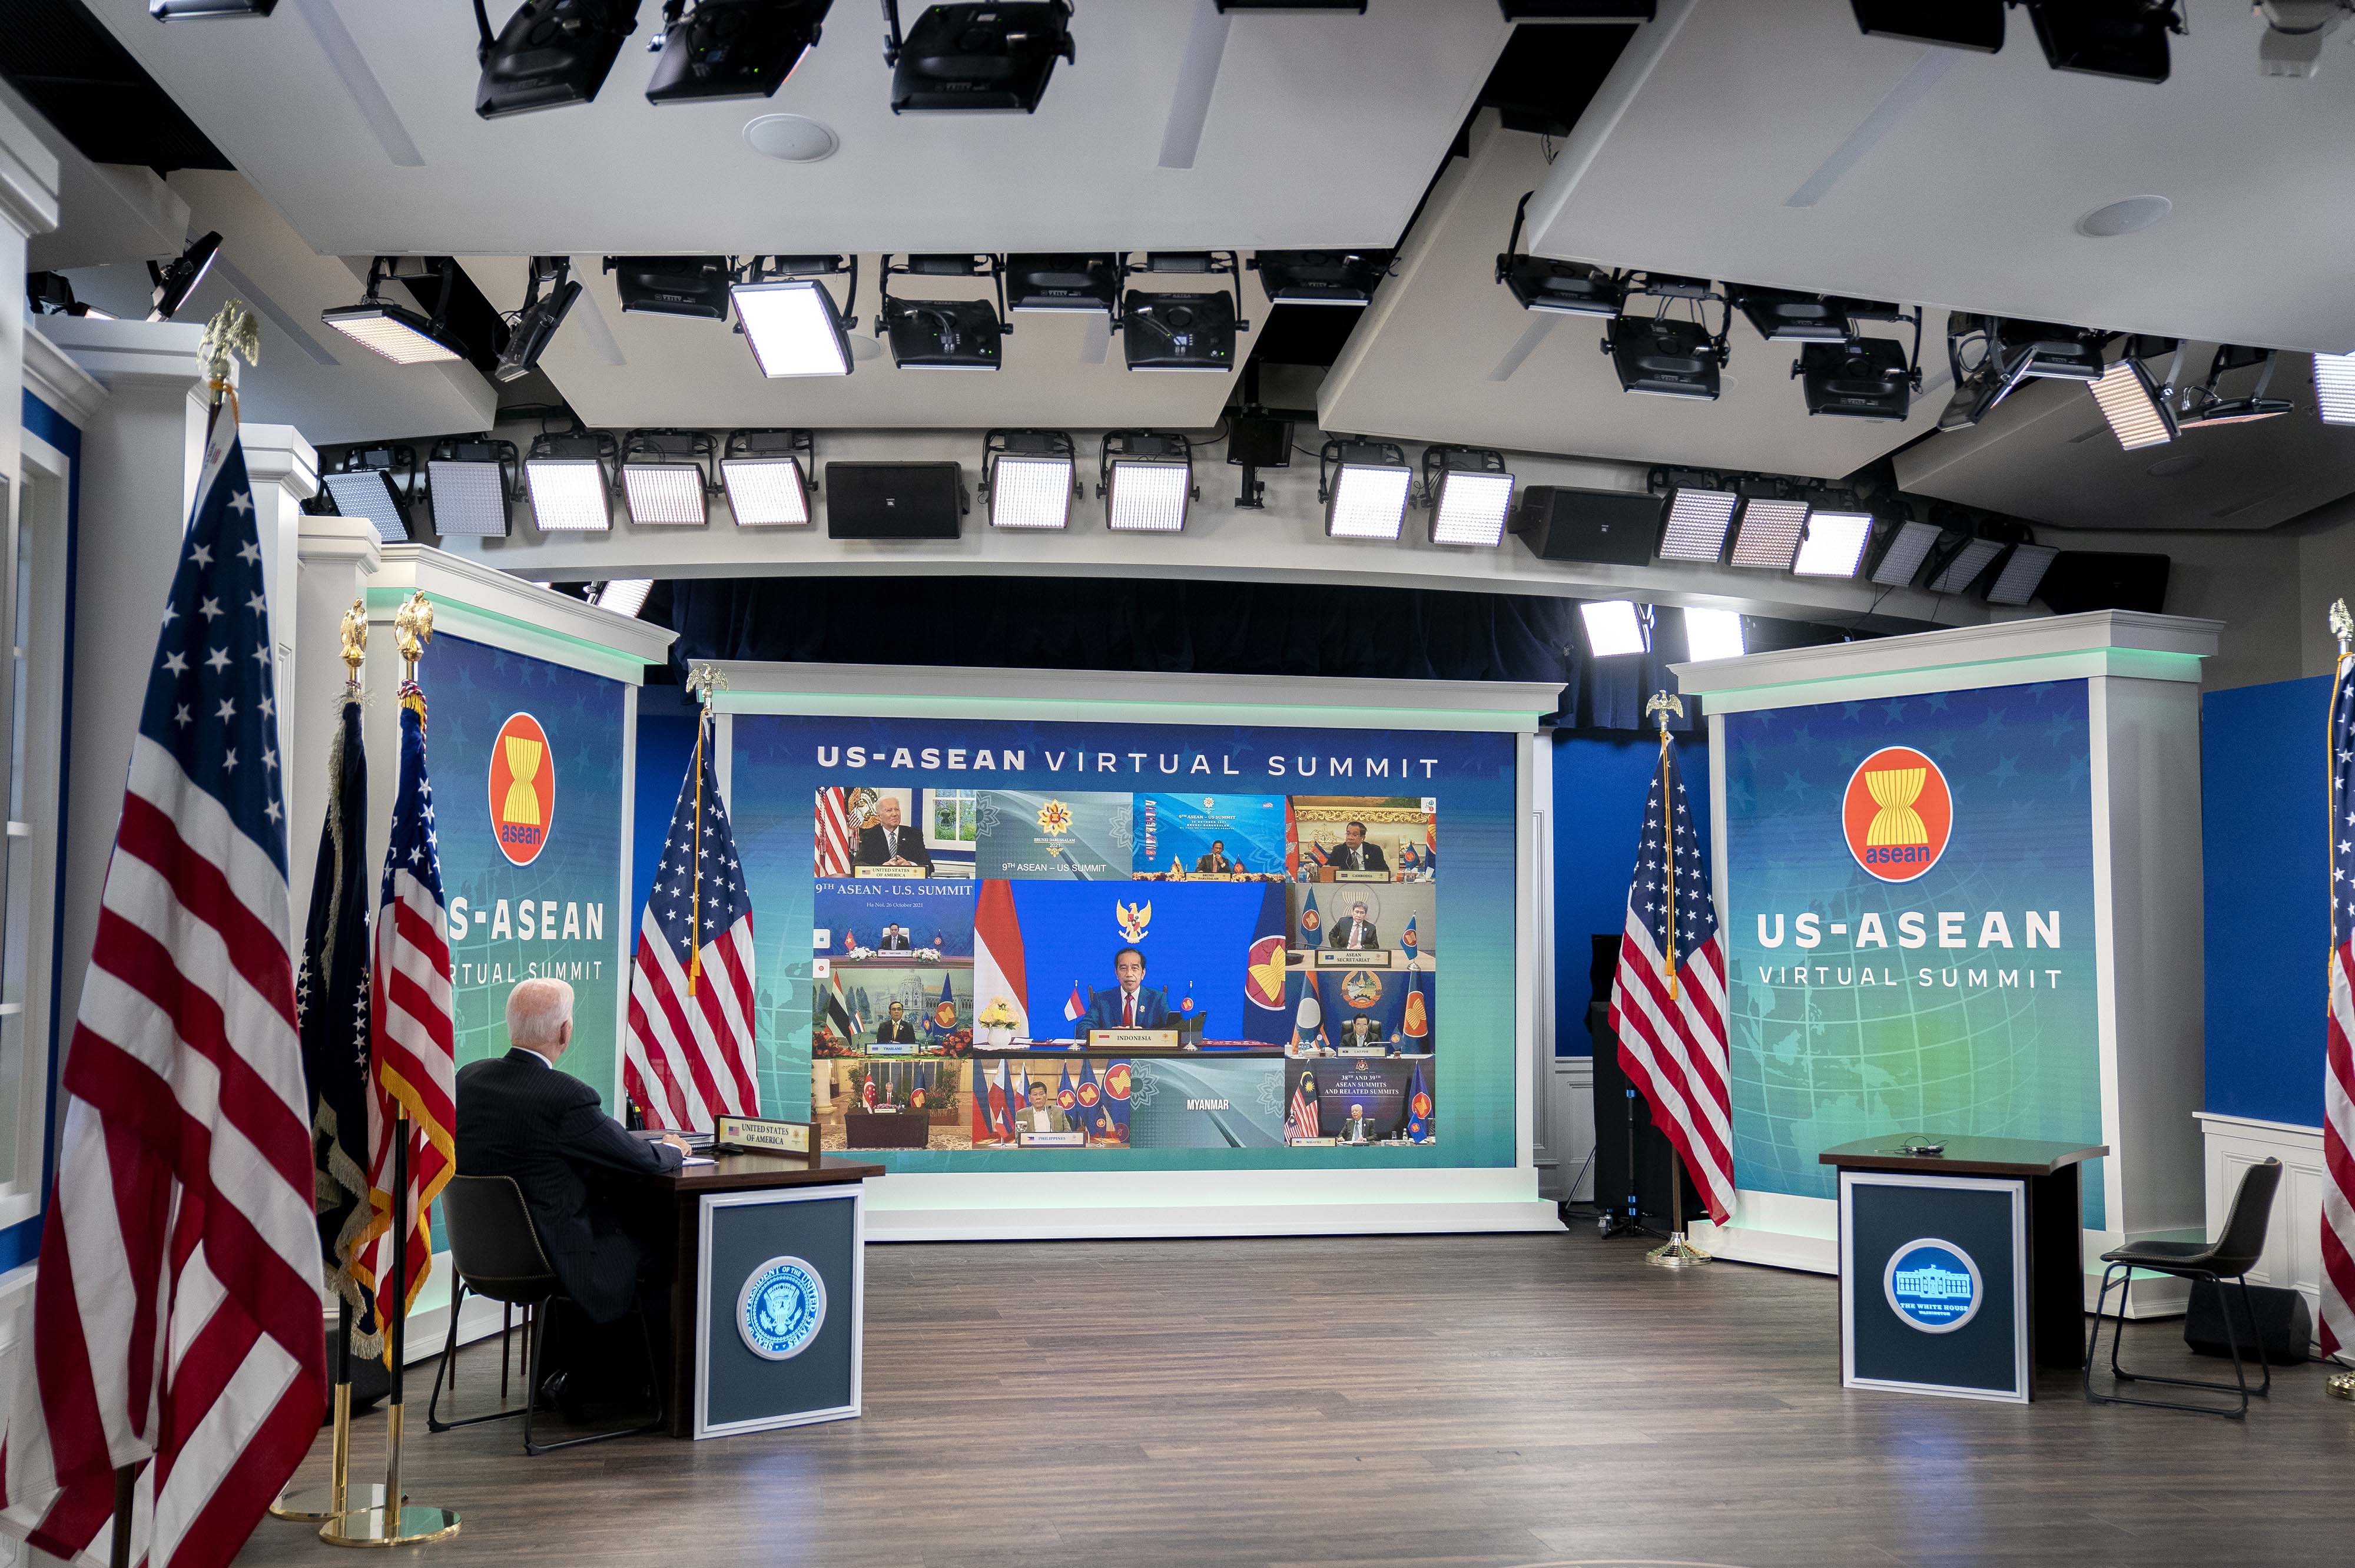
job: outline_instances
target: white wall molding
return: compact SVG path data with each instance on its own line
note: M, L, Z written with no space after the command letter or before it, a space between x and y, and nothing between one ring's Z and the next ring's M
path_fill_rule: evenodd
M399 601L413 590L422 590L435 605L436 629L531 655L563 666L636 685L644 682L645 667L664 663L676 633L526 581L493 566L418 543L383 545L381 558L368 584L369 619L389 624Z
M1546 1130L1537 1150L1540 1196L1553 1202L1594 1200L1596 1174L1592 1159L1596 1145L1596 1127L1593 1104L1593 1060L1591 1056L1554 1057L1540 1091L1541 1126Z
M2250 1284L2296 1289L2305 1296L2315 1325L2319 1325L2321 1202L2328 1178L2323 1160L2321 1128L2201 1112L2197 1114L2203 1142L2207 1237L2219 1238L2244 1169L2269 1157L2280 1158L2286 1169L2275 1200L2261 1264L2248 1275Z
M57 315L44 318L41 328L57 347L96 380L110 389L125 380L152 379L174 380L195 386L199 375L197 351L204 328L196 323L155 323Z
M54 343L28 318L25 330L25 389L79 428L86 425L107 396L106 389Z

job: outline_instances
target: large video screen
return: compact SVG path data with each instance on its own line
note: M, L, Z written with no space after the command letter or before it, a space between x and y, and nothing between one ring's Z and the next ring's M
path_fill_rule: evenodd
M1515 741L1509 734L737 715L732 720L730 806L757 916L762 1109L815 1121L824 1147L874 1153L897 1168L1511 1164L1515 1151ZM1449 953L1444 1007L1439 965L1443 936Z

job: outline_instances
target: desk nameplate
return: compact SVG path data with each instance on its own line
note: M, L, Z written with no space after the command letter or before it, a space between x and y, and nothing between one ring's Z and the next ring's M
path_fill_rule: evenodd
M1389 949L1347 949L1319 948L1315 952L1315 965L1319 968L1388 968L1391 966L1392 955Z
M922 880L927 874L923 868L916 865L898 866L862 866L855 867L854 875L859 879L909 880Z
M1335 869L1334 880L1340 882L1380 882L1386 883L1391 880L1391 873L1386 870L1375 869L1354 870L1344 869Z
M1089 1031L1086 1043L1091 1050L1177 1050L1179 1045L1179 1032L1173 1029L1093 1029Z
M713 1152L815 1157L816 1143L811 1123L722 1115L716 1121Z
M1019 1135L1019 1146L1025 1147L1085 1147L1086 1135L1082 1130L1070 1130L1061 1132L1022 1131Z

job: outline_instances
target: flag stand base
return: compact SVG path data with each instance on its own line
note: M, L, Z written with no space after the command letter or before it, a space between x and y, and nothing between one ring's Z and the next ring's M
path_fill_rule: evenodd
M382 1507L383 1488L379 1482L347 1489L344 1509L336 1509L333 1486L324 1485L282 1493L268 1510L272 1518L292 1521L325 1523L354 1510L371 1510Z
M1644 1257L1647 1264L1666 1268L1688 1268L1709 1264L1713 1261L1710 1255L1689 1243L1682 1231L1671 1233L1667 1243L1647 1252Z
M2326 1388L2330 1395L2344 1400L2355 1401L2355 1372L2342 1371L2333 1375L2327 1380Z
M357 1548L388 1547L435 1541L457 1534L461 1520L455 1510L433 1506L410 1504L395 1511L378 1506L350 1511L323 1528L319 1538L327 1544Z

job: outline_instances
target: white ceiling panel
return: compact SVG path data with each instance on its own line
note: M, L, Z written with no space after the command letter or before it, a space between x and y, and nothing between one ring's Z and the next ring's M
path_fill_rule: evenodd
M1367 434L1646 462L1830 477L1846 475L1933 425L1947 392L1942 313L1933 313L1924 352L1924 386L1905 422L1808 416L1800 387L1790 376L1796 346L1766 343L1737 315L1720 399L1710 402L1624 393L1602 342L1600 321L1525 312L1495 279L1495 257L1504 249L1516 202L1548 176L1545 143L1536 135L1502 131L1485 116L1475 129L1473 156L1451 165L1363 322L1325 383L1318 411L1325 428Z
M840 0L817 47L773 99L655 107L644 100L656 5L641 4L639 27L594 103L485 123L474 114L476 32L470 7L456 0L299 0L261 23L159 27L142 0L90 0L91 8L166 91L321 252L479 254L1329 247L1394 241L1457 130L1509 31L1493 0L1390 0L1367 14L1219 16L1211 0L1099 0L1078 10L1075 63L1060 64L1035 115L890 114L879 14L870 0ZM839 137L839 150L823 162L790 165L753 153L741 133L750 120L780 112L814 117ZM1189 167L1162 167L1174 112L1185 115L1180 68L1199 28L1219 65ZM496 26L514 0L490 0Z
M1530 211L1535 252L1801 289L1850 293L2106 328L2312 350L2355 349L2355 300L2345 265L2355 251L2355 162L2345 156L2346 128L2355 122L2355 29L2339 30L2311 80L2264 77L2257 61L2264 24L2243 0L2189 0L2190 36L2173 37L2170 80L2156 84L2051 70L2021 10L2008 6L2005 47L1988 55L1861 36L1848 0L1665 0L1562 149ZM2089 239L2075 225L2094 209L2142 195L2166 197L2172 212L2139 233Z

